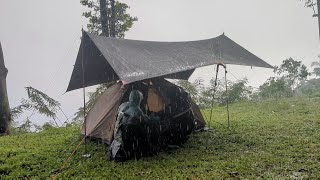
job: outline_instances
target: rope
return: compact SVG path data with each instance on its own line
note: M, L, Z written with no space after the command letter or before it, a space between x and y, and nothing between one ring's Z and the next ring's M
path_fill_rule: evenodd
M62 165L57 173L53 176L53 180L56 180L57 177L62 171L65 167L66 165L71 159L75 154L79 148L80 146L83 142L86 137L84 137L76 147L68 158L64 161L63 165Z
M231 70L228 70L228 74L229 72L233 77L239 81L239 79L231 72L229 71Z
M48 89L52 86L52 83L56 76L60 71L61 67L62 67L63 63L60 63L60 64L57 69L53 74L50 81L49 82L48 86L44 91L44 93L47 93ZM76 40L77 42L77 37L76 39L75 37L71 47L67 52L66 56L64 57L67 57L70 53L75 44ZM36 112L36 110L33 110L31 114L28 117L27 115L27 119L30 119ZM60 106L59 108L62 113L63 111L64 116L66 117L66 116L62 109L61 108ZM56 124L58 123L54 120L56 119L53 119ZM60 98L63 94L62 95L57 98L57 99ZM67 120L66 118L67 122L69 121L67 117ZM52 110L55 108L50 109Z
M55 72L54 71L50 81L49 82L48 86L45 90L44 92L46 93L49 88L51 88L53 82L56 76L60 71L63 64L64 63L60 63L62 62L62 60L59 62L60 64ZM71 51L75 44L75 43L78 39L79 38L75 37L70 49L68 50L65 56L66 58L70 53Z

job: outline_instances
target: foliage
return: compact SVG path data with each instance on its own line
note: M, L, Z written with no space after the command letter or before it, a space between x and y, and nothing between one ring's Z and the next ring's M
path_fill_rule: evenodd
M191 97L196 104L201 108L207 108L211 107L212 103L212 97L214 96L214 103L218 103L220 105L225 105L227 100L231 103L248 99L251 92L251 88L247 86L248 81L246 78L236 81L237 82L228 81L228 93L226 93L225 84L224 80L218 79L216 89L215 95L214 92L215 80L216 79L212 78L208 86L205 86L202 79L198 79L193 82L191 82L184 80L178 80L176 84L183 88L187 92L188 92Z
M56 117L56 113L59 109L60 105L60 103L47 95L44 93L32 87L27 87L25 88L28 94L28 99L22 99L21 101L21 105L18 106L11 109L12 116L17 119L24 111L25 110L32 110L39 113L51 118L55 119Z
M293 96L293 92L291 89L290 84L286 80L284 77L280 78L270 77L265 83L259 87L259 96L263 98L276 98L291 97Z
M311 97L317 96L320 97L320 79L310 79L310 80L300 83L298 87L296 89L297 94L300 95L305 95Z
M222 95L224 91L225 93L225 81L220 79L217 79L216 83L214 78L213 77L210 81L208 86L205 86L200 90L199 95L199 102L198 104L200 108L208 108L212 106L212 100L216 105L216 103L221 104L223 98ZM216 89L214 89L215 87L215 82L216 84ZM211 98L215 97L214 98L214 99Z
M114 5L115 14L114 15L115 37L124 38L126 32L132 27L134 22L139 18L130 16L126 11L130 8L127 4L116 1ZM89 8L89 11L83 13L83 16L87 18L90 21L87 25L88 31L92 33L101 34L102 32L100 12L100 3L95 0L80 0L81 4ZM94 104L100 95L109 87L116 82L111 82L106 84L102 84L97 87L94 92L90 92L87 94L89 99L86 103L86 110L85 114L87 114ZM81 106L75 114L71 124L80 124L83 122L84 108ZM113 25L111 22L113 21L110 13L112 8L109 0L107 0L107 5L106 9L108 13L106 19L108 27L109 32ZM107 33L110 34L110 32Z
M21 104L16 107L12 108L11 108L10 112L11 110L11 115L12 119L16 119L20 117L19 116L25 111L23 110L29 110L31 109L29 103L25 101L27 100L22 99Z
M320 137L320 113L319 109L320 103L319 99L305 99L289 98L291 99L271 100L255 102L250 101L233 104L230 108L231 116L231 128L227 128L225 107L214 107L214 119L209 123L214 130L193 134L184 147L174 151L160 153L155 156L143 158L138 161L133 160L123 163L109 162L106 157L106 146L97 142L88 142L87 149L92 158L81 157L85 152L85 146L81 145L71 160L56 178L60 179L195 179L317 179L320 175L319 169L320 163L319 159ZM82 139L79 133L79 127L49 129L38 133L36 133L9 136L0 138L0 179L51 179L58 171ZM203 114L209 115L211 110L204 110Z
M22 133L28 133L32 132L32 129L31 129L33 125L33 124L29 118L28 118L22 123L24 124L22 124L17 128L17 132Z
M31 116L27 117L27 118L23 124L18 127L18 131L21 132L29 132L31 131L31 127L33 126L37 129L36 125L32 124L30 118L33 114L37 112L38 113L46 116L53 119L55 121L57 118L56 114L59 109L60 111L60 103L52 98L50 97L46 94L32 87L26 87L25 90L27 91L28 97L27 99L23 99L21 100L21 104L16 107L12 108L11 111L12 118L15 119L19 118L25 111L31 111L33 112ZM58 126L57 122L56 125Z
M314 17L317 17L315 16L317 13L316 12L316 8L314 7L318 4L313 0L300 0L305 2L305 7L313 9L314 15Z
M43 124L41 128L41 130L47 130L55 127L54 126L52 123L48 122L47 122Z
M280 66L281 67L275 66L274 72L282 76L286 81L287 79L288 83L292 90L297 86L300 81L303 81L307 79L307 78L310 74L307 69L307 68L301 61L297 61L291 58L287 58L289 59L284 60Z
M228 92L224 91L222 92L221 96L221 100L220 104L226 104L227 99L229 103L233 103L241 101L248 100L252 91L251 87L249 87L247 86L248 82L248 79L246 78L238 80L235 82L228 81Z
M203 86L203 80L201 79L197 79L193 82L189 82L188 80L178 80L177 79L176 84L181 87L187 92L188 92L193 101L197 103L199 102L199 91Z
M125 32L129 30L138 19L137 17L132 17L129 13L128 15L127 11L130 7L126 4L118 1L116 1L114 6L115 10L115 37L122 38L124 38L125 34ZM101 22L100 11L100 3L96 0L80 0L81 4L85 6L90 10L88 11L83 13L83 16L87 18L90 21L87 25L88 31L92 33L101 34L102 32ZM112 29L112 23L109 23L112 21L111 17L112 13L110 13L111 11L111 4L109 0L107 0L107 8L106 6L107 13L107 17L106 19L109 31Z
M312 74L316 75L316 76L320 77L320 61L316 61L312 62L311 66L314 67L313 70ZM319 57L320 59L320 56Z

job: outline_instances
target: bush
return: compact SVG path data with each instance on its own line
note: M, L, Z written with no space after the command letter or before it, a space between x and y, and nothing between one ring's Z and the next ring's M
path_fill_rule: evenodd
M279 78L271 77L265 83L259 87L259 91L258 93L259 97L264 98L278 98L287 97L291 97L293 96L293 92L291 89L290 85L286 79L282 77L283 78Z
M317 97L320 93L320 79L310 79L310 80L300 83L298 87L295 90L296 94L299 95L305 95L311 97Z

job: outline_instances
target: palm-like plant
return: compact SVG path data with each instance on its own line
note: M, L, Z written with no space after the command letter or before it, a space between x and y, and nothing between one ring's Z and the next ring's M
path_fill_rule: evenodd
M314 67L313 72L311 72L315 75L320 77L320 60L318 61L316 61L312 62L311 66ZM320 59L320 56L319 57Z
M26 123L28 124L30 120L29 118L34 114L37 113L41 114L53 119L57 126L58 126L57 122L54 120L58 119L56 114L58 110L61 110L60 105L60 103L54 99L50 97L44 93L32 87L27 87L25 88L28 94L28 99L22 99L21 103L22 104L18 106L11 109L11 115L13 119L15 119L19 117L24 111L30 111L34 112L27 118Z

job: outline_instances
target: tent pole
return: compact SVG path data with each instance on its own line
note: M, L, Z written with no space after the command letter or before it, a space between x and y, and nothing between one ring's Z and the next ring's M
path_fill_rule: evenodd
M217 64L216 72L216 76L215 79L213 92L211 106L210 118L210 122L211 124L213 109L214 101L214 97L216 92L217 80L219 69L219 65L221 64Z
M227 97L226 101L227 111L228 123L228 127L230 127L230 121L229 106L229 100L228 87L227 76L227 72L226 65L224 65L225 71L225 78L226 88L225 86L226 90L226 93Z
M226 65L221 63L219 63L217 64L216 75L214 84L214 88L212 98L211 106L210 119L210 123L211 123L213 111L214 100L215 92L216 94L217 81L219 69L219 66L223 66L225 70L225 81L226 85L225 87L227 95L226 106L227 104L227 113L228 123L228 127L230 127L230 122L229 105L228 89L227 80L227 72Z
M87 154L87 129L86 125L87 127L86 118L86 99L85 94L86 96L85 86L85 82L84 65L84 59L83 61L84 52L83 43L81 43L82 63L82 77L83 93L83 112L84 122L85 138L85 154ZM82 27L82 41L84 37L84 32Z

